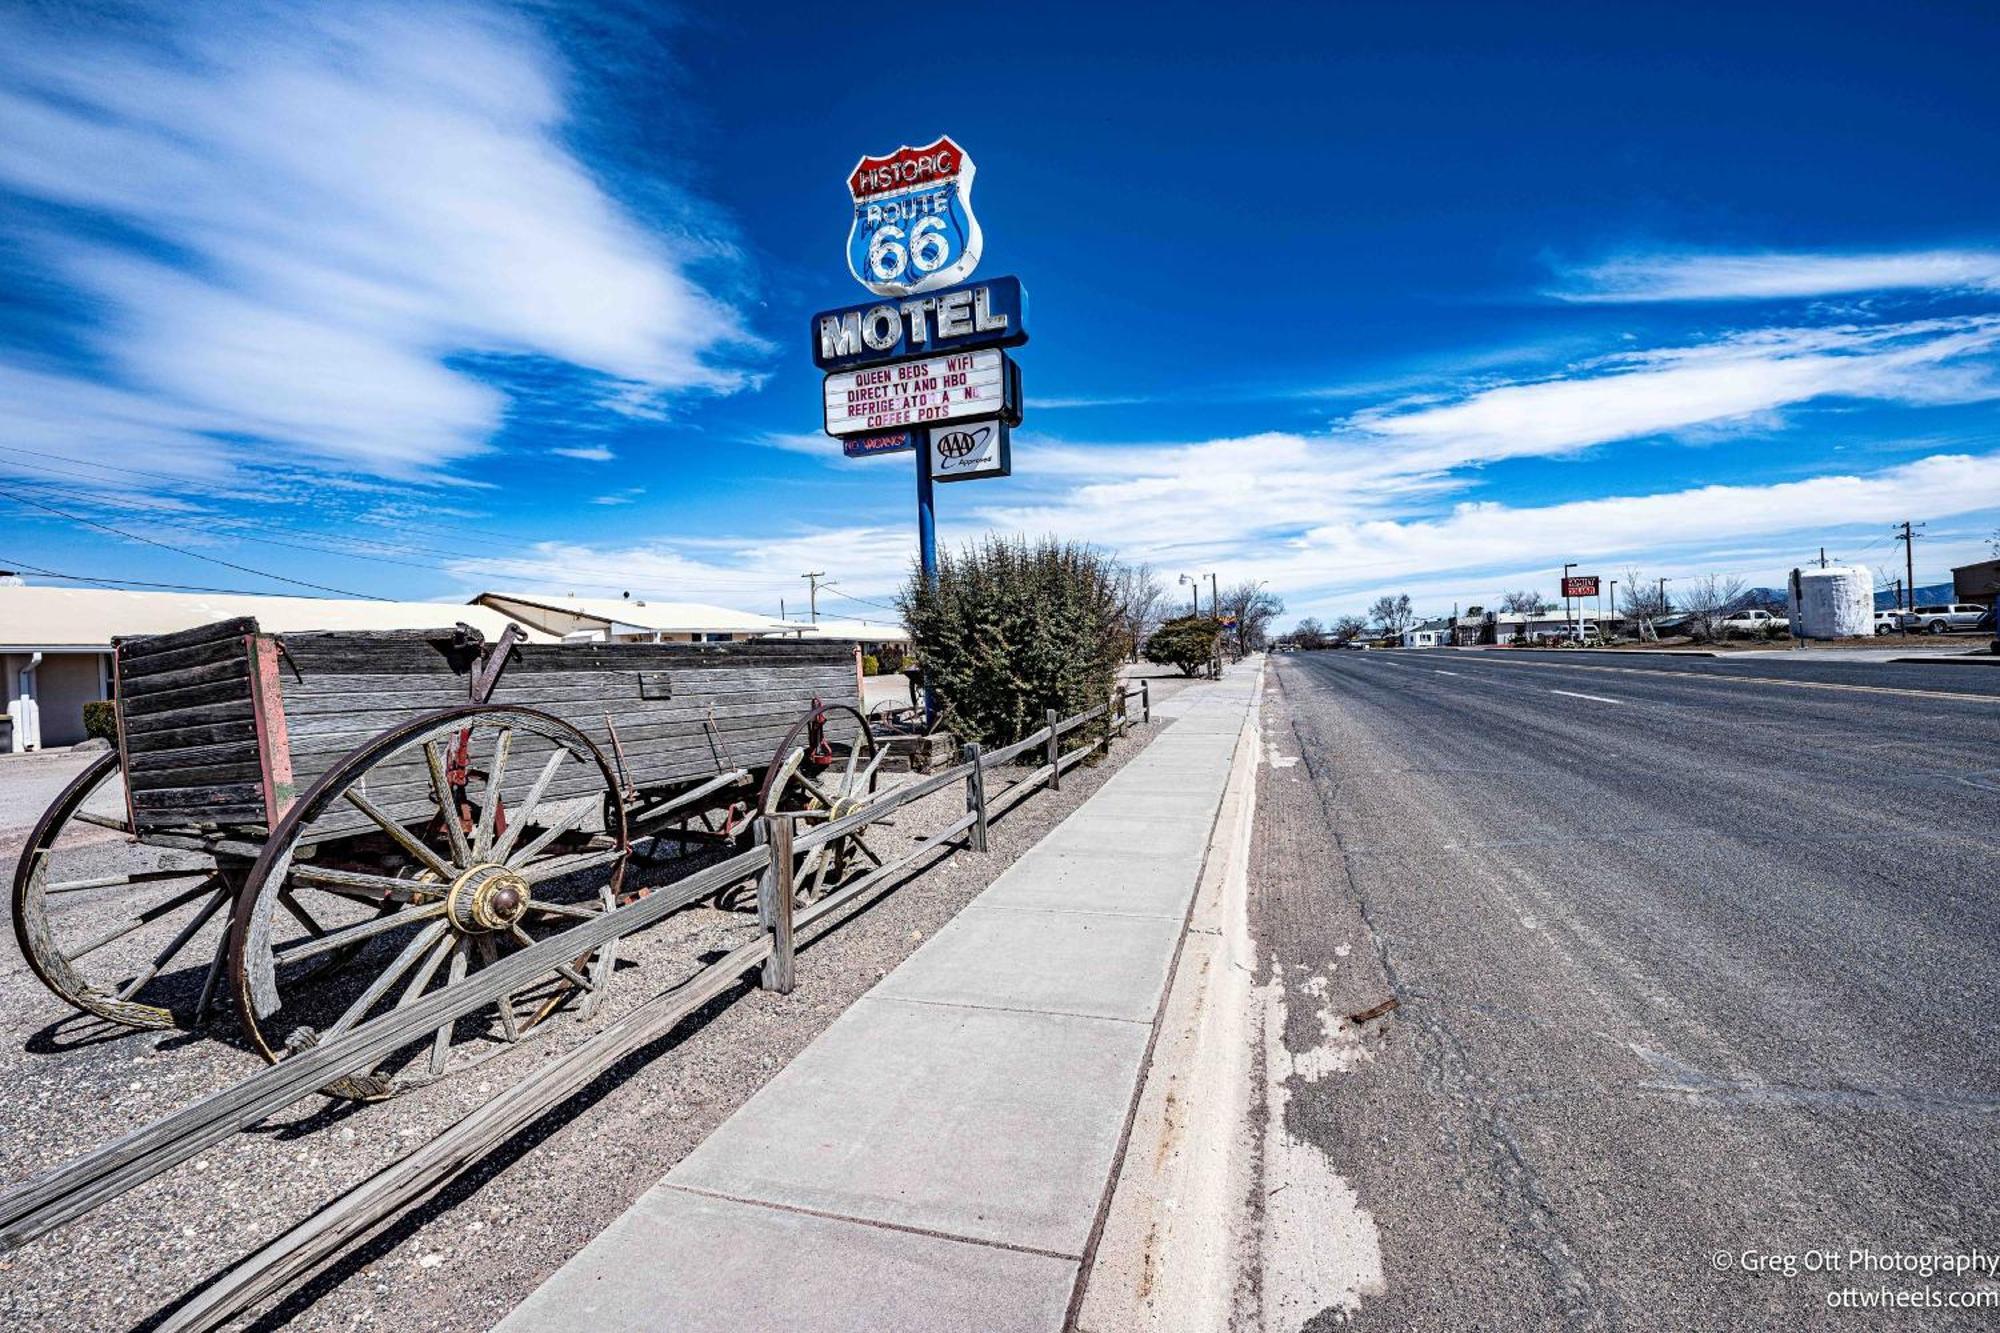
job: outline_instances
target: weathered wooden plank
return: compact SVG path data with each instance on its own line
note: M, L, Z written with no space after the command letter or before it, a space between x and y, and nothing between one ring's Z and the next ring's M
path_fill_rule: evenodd
M121 727L131 736L162 732L171 733L181 728L252 720L252 705L247 697L222 702L196 704L152 714L132 715L123 713L121 700Z
M235 721L159 729L130 735L127 740L127 749L133 755L160 751L201 748L228 743L249 743L254 751L255 731L254 721Z
M256 621L249 617L237 617L186 630L162 634L115 639L123 655L134 659L147 658L159 653L233 637L237 638L256 631Z
M134 720L151 715L188 708L249 699L247 658L241 670L231 678L157 691L140 690L122 694L120 700L121 716Z
M150 698L187 687L239 678L248 675L248 654L238 645L239 650L214 662L191 665L141 676L127 670L123 675L121 684L126 697L136 699Z
M239 830L254 826L262 827L265 816L261 799L254 804L206 808L198 811L181 809L150 810L142 807L134 812L139 828L148 835L143 839L150 845L165 845L146 831L156 828L184 828L195 825L210 825Z
M186 789L241 782L262 778L262 766L257 761L255 749L250 747L247 756L172 767L134 764L126 777L133 792L151 793L174 789Z
M211 807L232 806L253 807L261 814L263 808L261 782L236 782L163 790L151 790L133 793L134 805L148 811L181 810L191 814Z
M128 659L121 655L120 662L121 679L132 681L150 678L160 674L184 668L223 661L243 653L242 640L230 637Z

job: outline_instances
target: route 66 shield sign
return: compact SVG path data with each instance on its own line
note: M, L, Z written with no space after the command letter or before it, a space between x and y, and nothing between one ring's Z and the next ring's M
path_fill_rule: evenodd
M863 157L848 178L855 214L848 242L848 263L854 277L877 296L905 296L951 285L968 278L979 260L983 237L969 202L975 164L947 135L922 148L903 147L884 157Z

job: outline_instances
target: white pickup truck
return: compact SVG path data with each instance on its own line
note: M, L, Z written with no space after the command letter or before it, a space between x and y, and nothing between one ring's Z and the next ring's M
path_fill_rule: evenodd
M1763 610L1744 610L1718 621L1717 629L1722 635L1739 634L1760 634L1768 632L1783 631L1789 629L1789 620Z

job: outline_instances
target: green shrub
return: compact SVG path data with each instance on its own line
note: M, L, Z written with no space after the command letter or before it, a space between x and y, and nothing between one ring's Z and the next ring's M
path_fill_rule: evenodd
M116 706L113 701L91 701L83 704L82 709L84 729L87 737L104 739L116 744L118 740L118 726Z
M1086 546L1046 539L1031 544L1020 538L991 538L953 553L941 551L936 579L928 581L914 571L899 601L916 653L939 697L944 723L961 736L990 748L1010 744L1042 727L1048 707L1066 717L1106 702L1115 683L1120 658L1117 607L1111 561Z
M875 654L869 653L862 656L862 669L864 676L873 677L881 674L881 663Z
M1174 666L1191 677L1212 660L1218 649L1222 625L1213 617L1187 616L1168 621L1148 639L1143 651L1146 660L1155 664Z

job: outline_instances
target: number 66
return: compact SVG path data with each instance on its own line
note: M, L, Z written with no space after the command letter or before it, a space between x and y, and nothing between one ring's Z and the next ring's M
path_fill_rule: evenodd
M899 226L887 225L877 228L870 240L867 256L869 269L878 281L887 282L895 280L912 266L920 274L928 274L944 266L951 253L943 219L934 216L921 219L910 230L905 245L905 234Z

